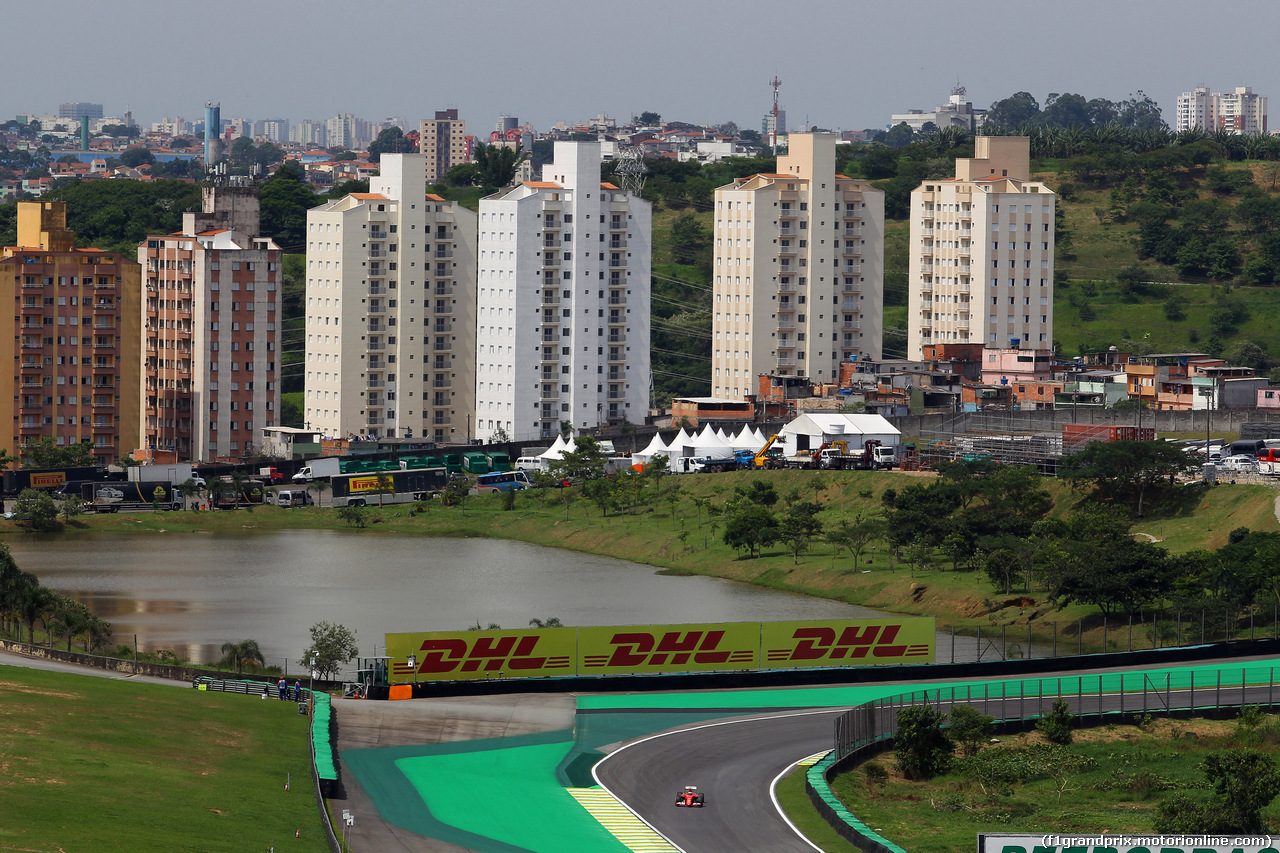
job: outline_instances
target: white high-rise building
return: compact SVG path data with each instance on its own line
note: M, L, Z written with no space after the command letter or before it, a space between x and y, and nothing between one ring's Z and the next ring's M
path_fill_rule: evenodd
M976 137L974 159L957 159L955 178L926 181L911 193L907 358L920 360L925 345L973 342L990 347L1007 347L1014 338L1028 348L1045 349L1052 347L1053 307L1055 196L1044 183L1029 180L1030 143L1028 137Z
M307 247L305 395L305 423L331 436L425 437L440 443L464 443L472 437L470 422L475 403L475 213L426 191L425 158L422 154L383 154L379 176L370 179L370 192L352 194L308 211Z
M1207 87L1199 87L1190 92L1184 92L1177 98L1175 130L1179 132L1193 128L1199 128L1211 132L1223 130L1236 135L1263 134L1267 132L1267 97L1253 93L1251 87L1236 87L1233 92L1213 94Z
M716 190L714 216L712 392L717 398L738 399L757 393L759 374L804 376L827 382L839 380L839 362L853 357L880 358L883 321L884 193L865 182L835 174L836 133L791 133L788 153L778 158L778 173L747 176Z
M623 422L640 423L648 412L650 383L651 204L601 180L600 143L555 142L553 161L543 166L542 181L520 183L481 200L479 212L476 355L476 436L488 440L501 432L513 440L545 439L558 435L564 422L577 432Z

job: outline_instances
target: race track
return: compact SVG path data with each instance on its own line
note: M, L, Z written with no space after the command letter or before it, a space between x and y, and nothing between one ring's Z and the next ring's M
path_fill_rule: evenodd
M638 741L613 753L595 767L595 775L600 784L636 811L643 819L687 853L735 853L746 850L767 850L773 853L812 853L817 849L803 840L778 812L770 796L773 779L802 757L831 748L833 721L842 711L791 712L701 725ZM675 793L686 785L697 785L707 800L704 809L675 807Z

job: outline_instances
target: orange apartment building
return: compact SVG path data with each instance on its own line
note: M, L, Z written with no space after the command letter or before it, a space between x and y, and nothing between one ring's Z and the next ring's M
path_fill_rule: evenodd
M185 214L181 233L152 236L139 246L138 255L146 270L144 394L142 404L143 454L176 461L238 460L250 454L260 429L279 424L281 250L271 239L260 237L257 187L235 178L222 178L204 186L202 212Z
M117 252L75 248L75 234L67 229L64 202L18 202L17 245L0 251L0 297L14 304L13 356L15 369L11 394L0 395L0 419L11 426L3 447L13 456L28 441L50 437L60 446L81 442L92 444L94 454L102 463L111 463L136 448L139 436L138 366L140 362L141 267Z

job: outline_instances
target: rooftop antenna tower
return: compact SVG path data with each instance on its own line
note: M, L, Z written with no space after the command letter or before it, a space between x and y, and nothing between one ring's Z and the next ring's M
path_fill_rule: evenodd
M773 90L773 96L772 115L773 119L772 130L772 148L775 155L777 154L778 105L778 95L781 82L776 75L769 84Z
M643 154L639 148L632 148L620 153L614 167L614 171L623 190L630 195L640 198L648 169L643 160Z

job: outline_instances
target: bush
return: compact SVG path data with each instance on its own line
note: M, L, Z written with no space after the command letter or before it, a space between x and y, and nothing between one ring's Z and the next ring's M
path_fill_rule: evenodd
M892 740L899 771L909 780L927 780L948 771L955 746L941 727L947 715L928 704L910 705L899 712L897 718L897 731Z
M1057 698L1052 705L1050 712L1039 719L1036 724L1036 729L1051 742L1062 745L1067 745L1073 742L1073 733L1072 728L1074 719L1065 700Z
M994 716L983 714L970 705L955 705L951 710L949 732L952 739L960 745L965 756L973 756L994 733Z

